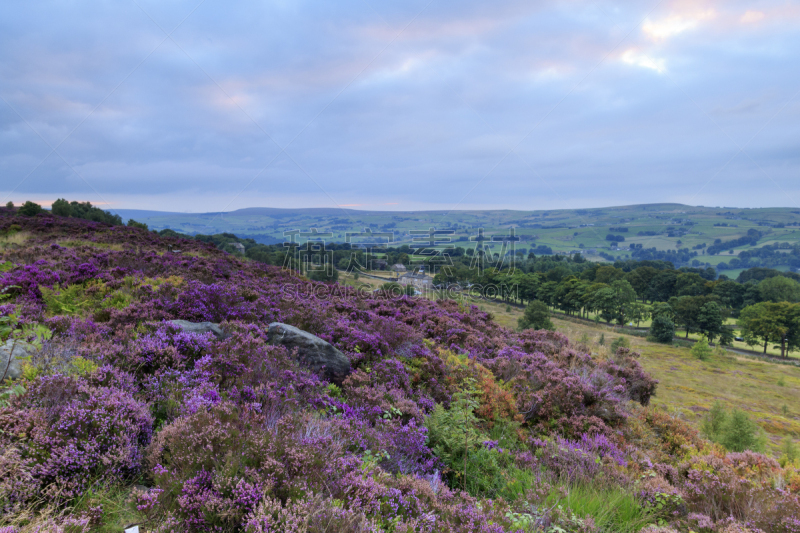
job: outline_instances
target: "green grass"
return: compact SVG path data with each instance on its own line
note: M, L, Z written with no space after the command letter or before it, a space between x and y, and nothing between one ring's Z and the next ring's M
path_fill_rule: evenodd
M94 533L118 533L129 525L143 522L144 518L133 503L132 489L128 487L112 486L92 489L82 495L80 499L76 502L71 514L80 515L97 506L102 506L103 514L102 523L95 526L90 530Z
M655 521L655 517L647 509L643 508L632 494L619 488L601 488L588 485L576 485L561 491L553 491L546 500L547 507L561 506L571 511L580 518L591 517L600 531L611 533L635 533Z

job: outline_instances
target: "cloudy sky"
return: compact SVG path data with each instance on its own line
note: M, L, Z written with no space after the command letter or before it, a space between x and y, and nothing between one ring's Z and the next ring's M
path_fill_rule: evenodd
M216 211L252 207L348 207L391 210L493 208L531 209L602 206L671 201L696 205L798 207L800 197L800 0L535 1L339 0L335 2L180 0L53 1L5 0L0 5L0 197L4 201L79 199L111 207L187 211Z

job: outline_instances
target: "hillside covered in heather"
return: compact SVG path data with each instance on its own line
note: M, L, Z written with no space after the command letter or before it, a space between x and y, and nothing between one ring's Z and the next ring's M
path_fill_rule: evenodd
M636 354L623 347L608 359L593 358L558 332L506 330L477 307L378 292L367 295L341 285L310 281L280 268L238 258L198 241L158 235L142 229L43 214L28 217L0 207L0 335L8 354L0 396L0 529L1 533L119 531L134 523L147 532L460 532L800 532L800 475L794 466L754 452L731 453L703 439L686 424L648 405L658 385L639 365ZM276 338L276 322L321 338L346 357L347 372L334 375ZM219 325L200 333L175 320Z

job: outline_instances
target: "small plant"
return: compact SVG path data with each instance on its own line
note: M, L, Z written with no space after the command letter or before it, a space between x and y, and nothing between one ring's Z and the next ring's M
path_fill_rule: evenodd
M361 470L365 472L369 472L382 462L390 459L392 457L386 451L382 450L374 453L370 450L366 450L362 458Z
M785 384L785 380L783 376L781 376L777 381L776 385L777 384L780 387L784 387L786 383Z
M511 312L511 306L507 304L505 308L505 312Z
M76 356L70 362L70 373L79 376L85 376L94 372L98 369L98 365L94 362L79 356Z
M788 406L785 404L784 404L781 409L784 417L788 416L789 412Z
M451 404L450 409L446 410L439 404L426 422L434 453L440 457L450 466L455 469L463 459L463 474L462 485L466 491L467 479L467 465L470 449L486 439L476 428L478 421L474 411L480 406L475 396L477 392L471 388L474 381L470 377L466 381L467 388L453 395L454 400Z
M785 467L788 464L794 464L800 455L800 450L790 435L787 435L784 439L781 447L782 455L780 459L780 464Z
M19 384L16 384L11 387L4 390L0 390L0 408L3 408L9 406L11 400L16 396L23 395L26 391L25 387Z
M578 342L582 344L587 345L590 341L588 334L584 332L579 339Z
M690 350L693 356L702 361L707 360L711 356L713 352L712 348L710 348L706 339L702 338L694 344Z
M606 345L605 344L605 337L604 333L602 333L598 341L598 344L602 346Z
M612 352L616 352L620 347L630 348L630 343L628 339L620 336L612 342L611 347Z

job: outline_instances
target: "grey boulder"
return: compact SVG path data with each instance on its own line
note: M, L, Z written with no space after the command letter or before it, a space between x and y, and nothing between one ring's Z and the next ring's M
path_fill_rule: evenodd
M276 322L270 324L268 330L268 336L270 344L284 346L289 349L297 348L299 360L316 372L321 372L324 378L336 384L341 384L350 371L350 361L342 352L326 341L312 334L290 325Z
M22 374L21 361L31 355L35 349L32 345L23 341L15 341L9 338L4 345L0 346L0 379L5 371L5 379L18 379Z
M212 333L220 340L224 340L228 336L217 323L207 322L192 322L184 320L171 320L170 323L184 331L197 334Z

